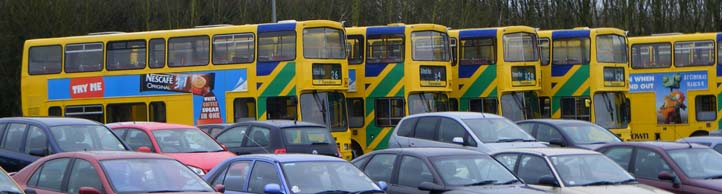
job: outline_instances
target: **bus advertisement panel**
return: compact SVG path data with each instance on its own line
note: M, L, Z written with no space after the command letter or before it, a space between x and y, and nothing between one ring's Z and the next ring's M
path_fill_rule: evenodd
M630 93L636 93L651 92L655 94L657 124L688 124L688 110L686 101L686 97L689 90L708 90L708 76L706 71L692 71L690 72L647 73L630 74Z

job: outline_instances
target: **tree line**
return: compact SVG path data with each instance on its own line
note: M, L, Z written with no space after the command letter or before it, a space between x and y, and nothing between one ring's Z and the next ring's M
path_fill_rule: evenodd
M543 29L562 29L582 26L593 27L616 27L629 31L631 36L656 33L679 32L685 33L722 31L722 1L715 0L508 0L276 0L278 20L305 20L322 19L346 22L350 26L384 25L390 23L435 23L458 29L514 25L526 25ZM0 116L20 116L20 67L24 40L38 38L84 35L92 32L115 31L128 32L188 28L199 25L222 24L244 24L267 23L272 21L271 0L0 0L0 77L0 88L4 89L0 94Z

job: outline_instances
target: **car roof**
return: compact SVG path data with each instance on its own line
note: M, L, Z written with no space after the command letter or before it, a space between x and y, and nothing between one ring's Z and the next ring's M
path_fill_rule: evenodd
M34 124L48 126L48 127L66 125L103 125L95 121L84 119L79 118L63 117L9 117L5 118L0 118L0 122L17 122L32 123Z
M117 123L112 123L106 124L108 127L113 128L118 128L129 127L142 129L147 130L153 130L174 129L196 129L196 127L187 125L175 124L170 123L150 122L119 122Z
M195 127L221 127L225 127L235 124L233 123L217 123L213 124L206 124L198 125Z
M527 119L529 120L525 120L517 121L517 123L532 122L537 122L551 124L553 125L558 124L592 124L591 122L579 120L567 119Z
M412 115L406 117L409 118L428 116L443 116L462 119L484 118L503 118L501 116L489 113L469 112L432 112L428 113L421 113Z
M259 160L257 159L279 162L296 162L319 161L347 161L340 158L321 155L301 154L250 154L248 155L240 155L233 158L233 160L244 159L252 159Z
M243 121L232 125L234 126L244 124L261 124L268 125L280 128L297 127L302 127L309 126L326 128L326 126L314 123L308 122L289 120L262 120L260 121L257 120L253 121Z
M644 142L627 142L611 143L601 147L599 148L607 148L607 147L623 145L653 149L672 150L676 149L697 148L707 148L709 147L693 143L691 144L687 143L675 142L669 142L651 141L648 141Z
M569 148L517 148L513 149L510 149L497 152L493 154L510 153L524 153L545 156L554 156L569 155L592 154L599 154L601 153L585 149Z
M688 142L702 142L717 143L722 142L722 136L697 136L693 137L689 137L677 140L679 141L677 142L683 142L681 141Z
M67 157L75 157L90 158L94 158L98 160L115 159L123 159L142 158L146 158L169 159L173 159L173 158L166 156L158 154L138 152L128 151L79 151L75 152L63 152L51 155L56 158Z
M429 157L443 156L462 155L488 155L488 154L476 151L466 149L454 148L392 148L390 149L386 149L373 152L378 154L389 153L414 155L418 156Z

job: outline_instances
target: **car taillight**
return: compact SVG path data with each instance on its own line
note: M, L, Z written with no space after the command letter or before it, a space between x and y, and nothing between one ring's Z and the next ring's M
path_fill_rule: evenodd
M283 154L287 153L287 150L284 148L278 148L280 149L275 149L274 152L274 154Z

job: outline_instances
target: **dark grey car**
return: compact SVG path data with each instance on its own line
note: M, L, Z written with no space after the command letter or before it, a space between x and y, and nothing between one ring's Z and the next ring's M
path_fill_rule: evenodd
M617 143L622 141L620 139L608 130L600 126L590 122L577 120L555 119L534 119L530 120L517 121L517 125L526 131L539 141L543 142L547 142L554 147L569 147L593 150L603 145L610 143Z
M375 182L382 181L388 183L387 194L452 193L519 193L536 194L545 192L530 187L525 184L499 162L487 154L465 149L445 148L397 148L371 152L352 161L352 163L364 172Z
M248 121L236 123L228 126L214 138L227 147L232 152L238 155L248 154L271 153L301 153L325 155L338 157L339 154L337 145L328 128L322 125L306 122L287 120L268 120L264 121Z

